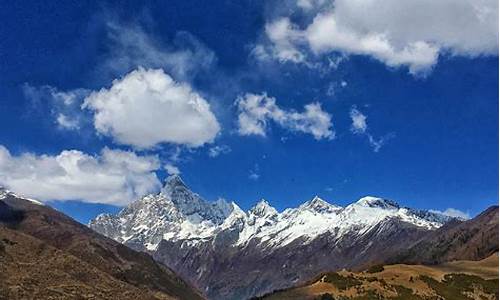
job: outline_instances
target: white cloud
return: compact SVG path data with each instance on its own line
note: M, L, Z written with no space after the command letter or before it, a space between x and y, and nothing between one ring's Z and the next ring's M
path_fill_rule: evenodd
M300 113L293 110L282 110L276 103L275 97L268 97L265 93L260 95L248 93L236 100L238 108L238 131L240 135L258 135L265 136L267 127L269 121L273 121L282 127L292 131L307 133L313 135L315 139L332 139L336 136L332 128L331 115L324 111L319 103L311 103L304 106L304 112Z
M226 154L230 152L231 152L231 148L229 146L225 145L217 145L215 146L210 148L208 154L211 157L216 157L222 154Z
M368 141L374 152L378 152L386 142L390 139L394 137L393 133L383 136L378 139L374 138L373 135L368 132L367 117L362 113L353 105L350 112L350 117L352 122L351 127L351 131L355 134L364 135L367 137Z
M80 128L79 123L77 119L73 119L69 117L62 113L59 113L56 119L57 122L60 127L66 129L71 130L75 130Z
M394 137L394 134L391 133L381 137L379 139L375 139L371 134L367 134L368 139L369 143L372 147L374 152L379 152L379 151L386 143L386 142Z
M327 96L334 97L337 93L337 91L339 91L347 86L347 82L345 81L342 81L338 82L333 82L329 83L325 92Z
M82 128L85 123L85 118L82 114L80 107L82 100L91 92L85 89L76 89L69 91L61 91L54 87L47 85L36 87L26 83L22 86L22 90L26 98L30 100L31 104L33 110L39 110L40 114L48 114L52 116L59 129L70 130L76 130Z
M355 133L365 133L367 129L366 116L361 113L360 111L353 107L350 112L350 116L352 121L351 130Z
M179 169L175 166L169 163L167 164L166 164L164 168L165 168L165 169L169 175L177 175L181 173Z
M254 180L258 180L260 176L260 175L256 173L255 174L252 170L249 176L249 179Z
M407 66L412 74L423 73L431 69L436 62L440 54L447 53L464 56L497 55L498 49L498 1L494 0L410 0L406 1L392 0L342 0L330 1L328 6L323 1L319 2L298 0L298 11L305 9L309 13L314 12L315 14L311 21L303 24L293 24L287 16L276 18L266 25L266 34L273 47L274 57L280 61L303 62L307 56L321 55L336 52L349 54L370 56L392 67Z
M139 68L120 79L114 80L110 88L91 93L85 100L83 107L92 110L94 114L94 126L99 133L110 136L118 143L130 145L140 148L149 148L161 143L169 143L197 147L213 141L220 129L219 123L210 108L208 102L197 93L186 83L178 83L160 69L147 69Z
M298 43L302 38L302 34L296 25L292 24L288 18L283 18L271 23L267 24L265 30L268 37L274 46L272 49L272 56L276 57L280 61L291 61L296 63L305 61L305 55L296 48L295 44Z
M259 165L257 164L255 164L253 169L250 170L248 178L251 180L256 181L260 178L259 169Z
M190 33L181 31L176 33L175 37L167 44L163 44L160 39L156 39L154 35L147 33L140 25L126 25L115 22L107 22L108 46L109 52L105 59L104 63L99 67L99 72L110 72L114 76L126 73L140 66L147 68L161 68L165 70L177 80L189 80L197 73L204 70L208 70L213 66L217 59L215 54Z
M48 90L51 95L55 100L60 102L67 106L69 106L73 104L80 99L81 99L81 95L87 93L88 91L84 89L79 89L71 91L60 91L54 88L49 86L45 86Z
M79 200L87 202L124 205L147 193L159 189L160 183L154 171L160 167L159 159L155 156L139 156L133 152L104 148L99 155L91 155L75 150L65 150L56 155L37 155L29 153L24 153L17 156L11 154L8 149L0 145L0 184L14 191L27 196L45 201L50 200Z
M447 209L443 211L435 210L430 210L431 212L443 214L452 217L454 217L467 220L471 218L469 213L467 212L463 212L457 209L453 208L447 208Z

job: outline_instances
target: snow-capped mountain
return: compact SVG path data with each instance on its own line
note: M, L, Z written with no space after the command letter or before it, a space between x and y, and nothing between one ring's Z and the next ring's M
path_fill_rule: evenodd
M328 203L317 196L296 208L289 208L280 213L265 200L260 201L248 211L243 211L236 203L223 200L208 202L189 189L179 176L170 176L159 194L148 195L124 208L118 215L102 214L88 224L93 229L133 248L147 251L195 284L213 299L240 299L261 294L282 287L283 282L298 281L326 269L361 266L405 247L405 238L410 242L421 233L438 228L451 219L445 215L402 207L392 201L375 197L365 197L345 207ZM385 243L398 240L398 246L391 245L381 253ZM237 272L246 272L243 280L242 274ZM275 269L268 273L270 267Z
M179 176L171 176L167 180L165 185L159 194L146 196L138 201L134 202L124 209L116 216L108 214L102 214L90 222L90 227L118 241L140 249L154 250L162 240L201 239L211 237L232 211L234 204L221 200L214 202L207 202L198 195L190 191Z

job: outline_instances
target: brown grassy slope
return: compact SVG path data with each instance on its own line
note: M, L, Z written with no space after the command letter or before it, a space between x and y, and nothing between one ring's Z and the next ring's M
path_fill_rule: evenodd
M302 300L325 299L384 299L417 300L444 299L448 300L485 299L498 299L498 253L482 261L459 261L436 266L408 265L403 264L384 266L383 271L374 273L363 272L355 273L345 271L324 274L308 284L298 287L276 292L260 298L267 300L289 300L298 299Z
M119 280L70 254L55 248L33 237L0 225L0 299L174 299L163 293L154 293L134 286L123 281Z
M42 248L50 247L59 250L56 255L62 254L80 261L91 267L102 276L108 276L116 280L144 291L166 295L180 299L204 299L200 294L166 267L157 263L147 254L134 251L123 245L105 237L93 231L63 214L47 206L41 206L9 195L8 197L0 201L0 222L4 227L29 237L40 244ZM78 280L88 275L83 270L80 277L73 277ZM29 248L15 250L30 252L35 251ZM31 275L36 276L38 270L33 267ZM32 259L38 259L35 252ZM88 286L97 286L96 283ZM4 246L8 250L9 246Z
M485 259L478 261L469 261L463 260L444 263L440 265L434 267L446 273L458 273L460 272L473 275L476 275L486 279L498 278L499 266L499 257L498 253L494 253L494 254Z

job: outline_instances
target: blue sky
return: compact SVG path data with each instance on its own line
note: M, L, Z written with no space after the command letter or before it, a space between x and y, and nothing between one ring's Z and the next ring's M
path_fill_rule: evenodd
M413 0L404 3L384 0L375 8L357 6L358 1L301 0L276 2L260 1L173 1L123 2L115 6L90 1L41 4L36 2L8 3L0 13L4 25L0 29L0 183L13 191L46 201L84 223L103 211L113 212L144 193L156 191L168 172L179 172L192 189L211 201L220 197L237 202L245 210L263 197L279 210L298 205L317 194L330 202L345 205L367 195L386 197L409 207L442 210L454 208L473 216L498 200L498 2L488 0L471 10L469 1L424 1L420 8Z

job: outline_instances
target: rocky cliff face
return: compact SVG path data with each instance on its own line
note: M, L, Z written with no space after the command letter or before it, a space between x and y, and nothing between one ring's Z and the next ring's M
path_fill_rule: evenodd
M211 299L243 299L258 295L308 279L320 272L345 268L360 268L386 259L407 248L424 235L439 228L452 218L439 214L402 207L391 201L375 197L365 197L345 207L332 204L316 197L298 207L279 212L263 199L246 213L233 202L229 203L223 200L209 203L190 190L177 175L167 179L166 185L159 194L146 196L130 205L115 216L107 214L99 216L88 224L91 228L133 248L150 252L158 260L164 263L197 286Z

